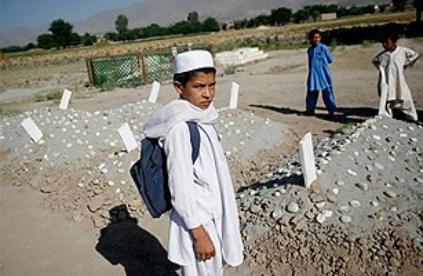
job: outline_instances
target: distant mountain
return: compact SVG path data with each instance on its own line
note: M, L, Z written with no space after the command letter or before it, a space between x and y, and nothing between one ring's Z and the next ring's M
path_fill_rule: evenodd
M215 17L220 22L228 21L240 18L250 17L269 12L273 8L285 7L295 10L299 9L306 5L322 4L355 5L367 5L370 1L362 0L335 0L331 1L317 0L141 0L137 3L127 8L114 9L98 13L80 22L71 22L74 26L74 30L81 34L87 32L100 35L110 31L114 31L114 22L119 13L128 16L130 28L146 26L152 23L156 23L163 26L185 19L190 11L197 11L202 21L209 16ZM4 33L0 33L0 46L11 45L24 45L30 41L35 42L37 36L41 33L46 31L46 27L42 28L40 27L35 29L23 29L15 30ZM376 0L371 3L390 3L390 0Z

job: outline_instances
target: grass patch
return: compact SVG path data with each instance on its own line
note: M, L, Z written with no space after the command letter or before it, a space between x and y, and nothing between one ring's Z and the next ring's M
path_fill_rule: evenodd
M53 89L55 90L51 90L43 91L36 95L36 99L35 97L36 102L48 101L52 100L56 100L61 99L62 95L62 91L61 90Z
M227 65L224 69L224 73L227 75L230 75L235 74L237 67L238 66L230 65L228 67Z
M114 90L116 86L116 82L112 80L108 80L104 82L103 82L100 87L100 92L111 91L113 91Z
M6 107L0 106L0 117L7 117L14 116L20 113L22 113L18 110Z
M376 41L368 40L364 40L361 45L362 47L367 48L374 44L375 42Z
M334 130L334 134L346 134L350 128L351 129L354 125L354 123L347 123L343 125Z

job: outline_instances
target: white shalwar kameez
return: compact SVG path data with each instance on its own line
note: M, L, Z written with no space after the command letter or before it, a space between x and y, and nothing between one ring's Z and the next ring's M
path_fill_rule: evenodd
M192 276L208 275L212 276L223 275L223 263L235 267L243 262L243 247L240 232L238 215L232 183L224 154L216 131L213 124L218 115L212 104L207 110L202 110L185 100L179 99L171 102L155 112L145 128L145 134L149 137L164 137L164 147L167 157L167 163L172 206L170 226L168 256L169 260L182 266L183 275ZM190 230L203 225L215 246L216 256L206 261L198 261L195 255ZM194 121L198 123L200 135L200 143L199 156L193 165L191 157L192 149L189 130L186 121Z
M382 87L387 87L387 96L386 113L388 116L392 116L392 108L399 108L409 117L415 121L417 121L417 114L411 94L411 92L406 82L404 72L404 68L413 64L418 59L419 54L409 48L397 46L395 50L392 52L385 50L379 54L374 58L373 63L379 70L383 70L385 71L380 73L379 88L382 94Z

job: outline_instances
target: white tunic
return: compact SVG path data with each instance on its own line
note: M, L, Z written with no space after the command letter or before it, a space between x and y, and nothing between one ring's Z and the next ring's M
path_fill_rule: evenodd
M164 148L166 153L172 206L170 226L168 256L169 260L183 266L194 266L196 261L190 230L202 225L207 229L215 232L211 236L217 237L220 244L216 245L216 249L220 249L222 258L227 265L236 266L243 262L243 247L240 233L238 213L230 174L224 153L216 131L213 125L218 116L217 112L212 104L207 110L202 110L185 100L177 99L155 111L149 121L144 128L144 132L147 137L159 137L164 138ZM187 121L198 122L200 135L200 144L199 155L194 165L191 158L192 149Z
M404 101L404 104L409 101L412 101L411 93L409 88L406 82L404 72L404 68L414 63L418 59L419 55L414 51L410 49L405 47L397 46L393 52L388 51L384 51L379 54L374 58L373 62L376 67L380 67L384 68L385 72L387 88L387 101Z
M191 154L192 148L190 141L190 134L187 124L183 122L178 124L171 129L168 134L165 141L165 150L167 157L167 162L172 205L169 244L169 259L174 262L181 264L186 263L188 258L184 258L192 255L193 248L191 242L187 244L188 248L181 248L181 240L191 241L188 229L192 229L211 222L213 220L220 221L222 214L222 207L220 195L220 191L212 149L209 136L217 140L217 135L213 125L203 125L199 124L200 140L199 156L194 164L192 164ZM185 249L189 251L185 253Z

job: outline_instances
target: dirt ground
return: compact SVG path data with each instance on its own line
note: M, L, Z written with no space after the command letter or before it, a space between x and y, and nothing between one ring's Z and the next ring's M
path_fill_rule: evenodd
M240 84L240 94L239 105L240 109L252 112L256 115L288 125L294 136L289 142L275 147L272 151L264 152L256 157L256 168L259 173L264 173L283 157L298 153L297 143L305 133L310 132L319 140L330 135L346 124L359 122L376 115L378 102L376 85L378 74L370 61L382 49L378 43L373 45L339 46L333 52L336 59L331 68L333 72L338 109L334 121L328 118L320 98L316 115L312 117L303 116L307 68L305 49L274 51L267 60L237 68L236 74L223 76L219 74L216 101L216 107L225 107L229 101L229 92L231 81L235 81ZM2 181L0 208L1 212L0 263L0 275L7 275L136 275L137 271L144 271L132 261L123 261L117 256L109 256L97 243L101 233L93 231L88 222L78 223L70 222L61 216L60 211L52 211L41 207L44 195L32 191L30 187L16 187ZM113 91L87 95L79 94L78 98L72 101L72 108L90 111L103 110L148 98L150 86L134 89L117 89ZM165 256L167 234L163 227L168 222L164 218L160 220L138 221L138 224L129 224L123 226L131 229L132 236L114 240L110 243L132 241L136 236L138 248L149 243L148 252L153 253L161 258ZM421 119L423 108L423 64L421 60L405 71ZM27 98L16 102L8 103L6 107L22 111L45 106L57 106L57 101L35 103ZM163 84L158 101L164 104L177 96L170 84ZM423 39L400 40L400 45L405 45L423 54ZM248 270L241 269L230 271L230 275L248 275ZM131 256L139 256L136 247L126 248ZM119 229L114 229L111 233L119 233ZM76 74L82 78L80 69ZM103 237L100 242L109 237Z

